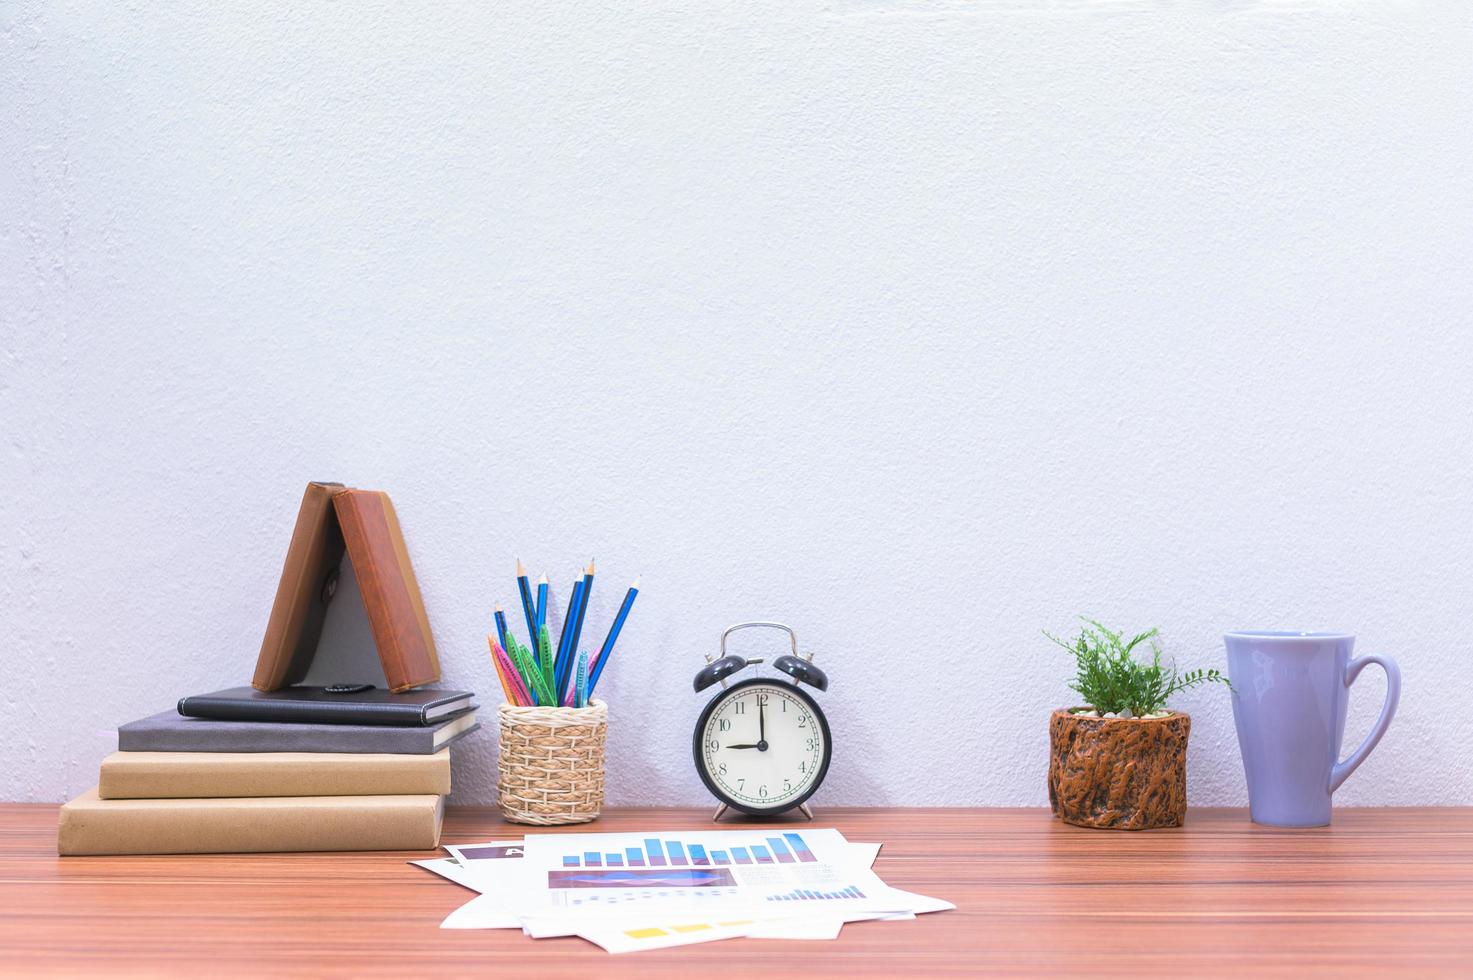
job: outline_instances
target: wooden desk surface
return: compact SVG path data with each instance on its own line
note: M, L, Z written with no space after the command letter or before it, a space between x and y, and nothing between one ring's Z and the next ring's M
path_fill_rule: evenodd
M1473 975L1473 809L1341 809L1330 828L1293 831L1254 826L1237 810L1193 810L1184 829L1136 834L1063 827L1042 810L825 810L815 825L839 827L851 840L885 843L875 869L887 883L954 901L959 909L906 922L849 924L835 942L729 941L614 958L579 939L532 941L513 931L440 931L439 921L473 894L404 862L427 853L61 858L55 855L56 807L38 805L0 805L0 974L252 974L454 976L469 974L645 978L814 976L1017 975L1306 975ZM703 809L612 811L588 830L685 829L709 826ZM523 834L489 809L462 809L447 815L445 841L468 842Z

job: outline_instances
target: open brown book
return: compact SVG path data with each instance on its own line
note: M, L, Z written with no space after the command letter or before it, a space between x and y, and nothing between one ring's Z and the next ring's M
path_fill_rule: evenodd
M345 552L352 563L388 686L395 693L440 679L437 655L417 582L391 501L384 492L348 488L339 483L313 482L308 485L300 508L251 686L262 691L272 691L301 681L310 665L338 579L338 569Z

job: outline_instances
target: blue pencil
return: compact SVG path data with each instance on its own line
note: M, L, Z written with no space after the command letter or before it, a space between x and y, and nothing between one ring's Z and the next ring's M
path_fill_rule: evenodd
M535 611L535 631L533 635L533 647L534 655L537 651L538 641L546 621L548 590L548 581L545 574L540 577L537 589L537 595Z
M505 615L500 605L496 604L494 613L499 643L504 650L506 647L506 633L507 629Z
M639 580L637 577L630 587L593 666L588 685L588 692L590 697L605 666L639 589Z
M536 616L532 600L531 593L526 571L519 557L517 563L517 581L529 636L534 644L537 635L536 624Z
M594 560L591 558L586 570L583 580L584 586L582 600L574 624L574 631L570 643L570 658L573 652L581 649L580 644L581 632L590 598L594 580L595 570Z
M556 655L555 670L555 682L560 704L566 694L568 679L573 660L571 640L573 636L572 624L576 617L578 608L583 591L583 578L575 580L567 612L565 616Z

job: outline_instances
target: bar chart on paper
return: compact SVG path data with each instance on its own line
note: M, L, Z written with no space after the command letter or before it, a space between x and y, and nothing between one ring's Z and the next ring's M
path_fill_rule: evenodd
M751 914L760 908L771 910L776 904L801 903L816 913L825 904L848 910L882 901L886 889L869 868L874 854L854 850L837 830L805 828L801 831L733 831L699 830L649 833L550 835L526 838L527 855L548 904L561 910L664 905L691 913L696 906L708 909L703 915L723 915L739 908Z
M780 835L756 838L742 846L731 844L717 848L709 839L669 839L662 837L644 838L642 846L622 848L618 851L582 851L564 854L561 858L562 868L635 868L722 867L747 865L816 863L817 857L799 833L784 833Z

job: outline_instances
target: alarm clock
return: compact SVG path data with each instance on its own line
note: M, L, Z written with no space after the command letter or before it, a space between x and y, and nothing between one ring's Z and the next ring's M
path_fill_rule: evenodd
M798 656L795 632L785 624L750 621L732 626L722 634L719 659L711 661L696 675L693 687L698 693L720 682L721 689L702 710L693 734L693 753L696 769L706 787L720 803L712 819L719 820L730 808L755 816L771 816L797 807L810 821L814 817L806 802L824 780L832 755L831 731L823 711L801 684L823 692L828 686L827 675L808 658ZM772 660L772 667L787 678L752 677L729 685L730 676L765 661L726 654L727 639L733 632L752 628L778 629L787 633L792 653Z

